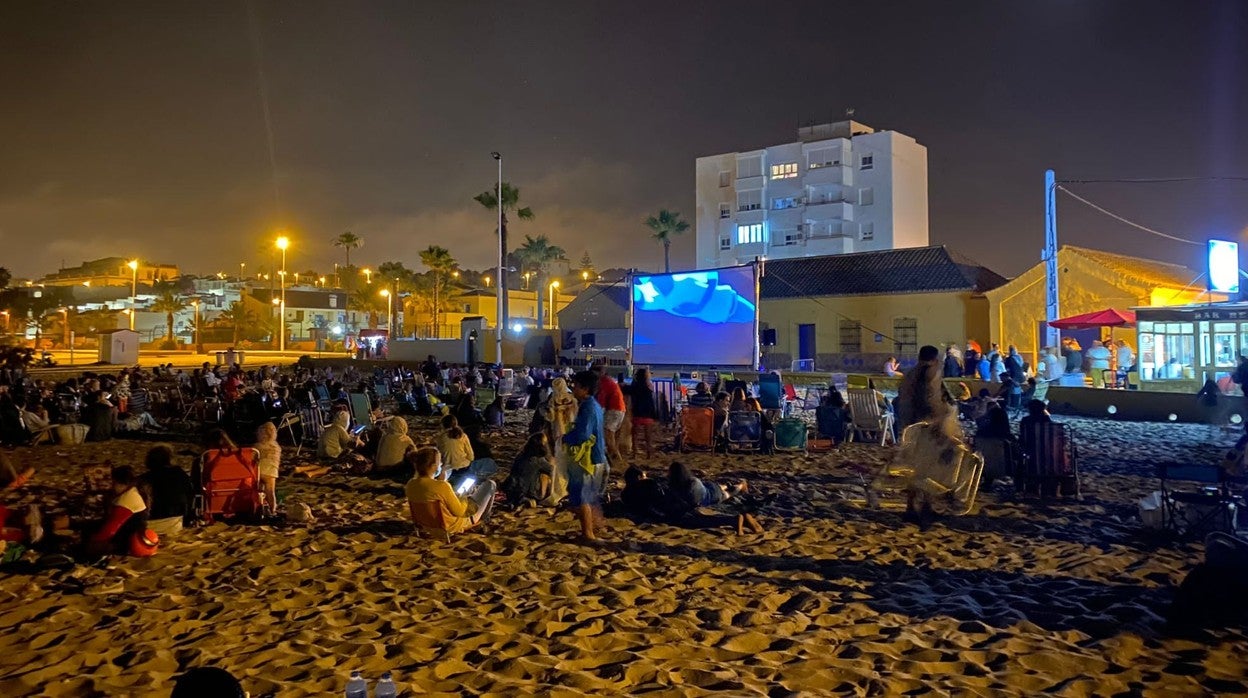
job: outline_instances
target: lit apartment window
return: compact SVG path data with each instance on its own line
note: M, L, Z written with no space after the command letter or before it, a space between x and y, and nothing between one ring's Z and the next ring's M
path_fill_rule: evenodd
M859 169L866 170L873 168L873 155L866 155L861 157L861 168Z
M719 187L724 188L728 187L730 185L731 177L731 173L727 171L721 171L719 174Z
M722 219L726 219L731 217L731 204L727 203L721 203L719 209L719 217Z
M798 171L798 167L797 163L783 163L770 166L770 179L784 179L797 177Z
M760 243L764 241L763 226L760 222L752 224L737 225L737 243L741 244Z
M784 209L793 208L799 205L800 199L797 197L780 197L778 198L773 198L773 209L779 210Z
M721 237L719 240L719 249L722 251L731 249L731 237Z
M869 206L874 204L874 197L873 188L868 187L863 189L859 193L859 205L864 206Z
M873 222L862 222L860 229L860 236L861 240L866 241L873 240L874 238Z

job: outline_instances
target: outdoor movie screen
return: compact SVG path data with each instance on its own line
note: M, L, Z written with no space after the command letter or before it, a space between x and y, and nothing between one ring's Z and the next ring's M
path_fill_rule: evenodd
M722 366L751 366L755 365L757 298L754 266L745 266L704 271L636 276L632 279L632 363L639 364Z

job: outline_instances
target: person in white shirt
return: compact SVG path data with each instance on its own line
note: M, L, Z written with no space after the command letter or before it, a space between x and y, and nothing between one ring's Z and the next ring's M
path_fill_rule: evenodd
M1132 348L1127 344L1125 340L1120 339L1116 340L1117 366L1119 371L1124 372L1128 371L1135 365L1135 354Z
M1110 366L1111 352L1100 340L1094 340L1091 347L1087 352L1087 356L1089 360L1089 366L1092 376L1094 387L1100 388L1104 388L1104 371L1109 370Z
M1065 374L1065 359L1060 356L1056 347L1046 347L1045 368L1043 377L1049 381L1058 381Z

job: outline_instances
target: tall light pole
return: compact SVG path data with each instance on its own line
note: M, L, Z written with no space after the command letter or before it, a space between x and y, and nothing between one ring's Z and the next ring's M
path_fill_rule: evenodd
M286 338L285 325L285 298L286 258L286 251L289 245L289 239L284 236L279 236L276 241L277 248L281 250L282 256L282 262L280 274L280 279L281 289L279 311L280 319L279 328L280 332L279 345L279 351L285 351L285 342Z
M244 270L245 268L245 262L239 262L239 268L240 272L239 277L240 284L244 280L245 276Z
M135 316L137 309L137 278L138 260L135 259L128 262L127 265L132 271L132 287L131 308L129 328L132 332L135 328Z
M389 289L382 289L379 294L387 299L387 330L390 337L393 338L393 295Z
M498 162L498 169L496 196L498 250L497 258L496 315L496 362L501 369L503 365L503 341L504 309L503 290L506 286L504 263L502 220L503 216L502 185L503 181L502 176L503 160L500 152L495 151L490 154Z
M366 283L371 285L371 280L372 270L368 268L365 268L360 271L366 276Z
M10 329L9 325L10 321L10 311L6 310L0 311L4 318L5 323L4 328L6 335Z
M200 319L200 300L196 298L191 300L194 308L194 336L193 338L197 353L203 354L202 349Z
M68 307L58 309L63 315L63 343L68 347L70 343L70 334L68 318L69 316L69 312Z
M555 330L556 324L556 314L555 297L556 291L560 286L560 282L557 280L553 280L549 286L549 297L550 317L550 328Z

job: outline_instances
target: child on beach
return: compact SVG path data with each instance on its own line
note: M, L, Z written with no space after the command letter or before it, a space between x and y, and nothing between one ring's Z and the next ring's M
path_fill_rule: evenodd
M258 466L258 473L261 483L261 493L263 497L263 509L265 514L271 516L276 515L277 511L276 503L276 482L278 478L282 449L277 440L277 430L275 424L265 421L257 430L255 447L259 453Z
M509 474L503 485L503 489L509 501L519 506L557 503L551 501L552 485L556 469L555 460L550 451L548 437L543 430L531 435L520 453L516 458Z
M116 553L124 554L131 548L131 539L145 530L148 516L148 506L137 487L138 479L130 466L117 466L111 470L114 498L104 520L87 541L87 553L94 556Z
M595 542L595 522L601 518L601 498L609 475L602 407L595 399L594 395L599 385L599 375L590 371L581 371L573 377L573 396L580 402L575 422L562 441L571 451L588 449L588 453L579 458L570 456L568 468L569 490L569 504L577 514L581 527L581 539L585 542Z
M459 427L457 418L453 415L445 415L441 421L444 431L436 438L436 445L444 465L444 474L448 476L451 471L465 468L474 461L474 451L469 438L463 429Z

